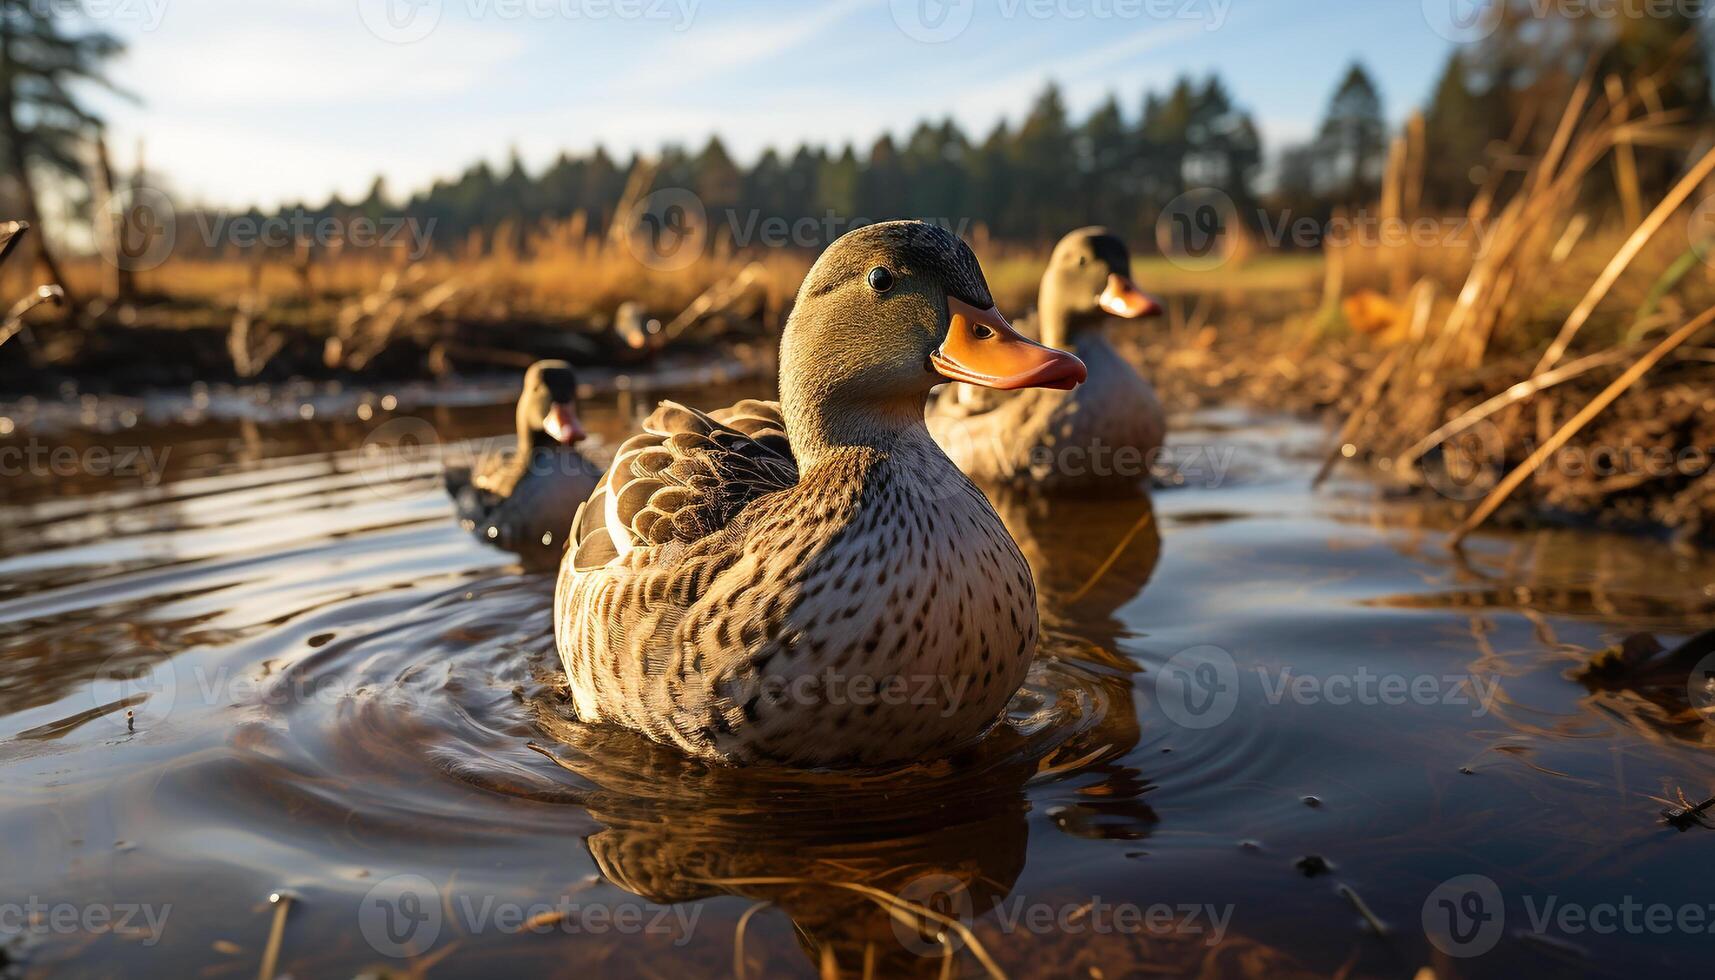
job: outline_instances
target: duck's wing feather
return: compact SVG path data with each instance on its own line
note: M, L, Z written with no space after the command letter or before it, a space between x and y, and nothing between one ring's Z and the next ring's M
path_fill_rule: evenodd
M578 545L573 567L580 571L602 566L635 548L695 542L725 531L746 506L759 497L797 485L798 471L777 403L746 400L711 415L665 400L644 423L643 432L624 442L600 485L573 522Z

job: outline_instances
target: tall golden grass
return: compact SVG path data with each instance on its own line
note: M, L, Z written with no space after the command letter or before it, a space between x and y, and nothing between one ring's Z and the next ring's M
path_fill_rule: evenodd
M1370 292L1346 301L1348 318L1384 310L1378 320L1387 350L1359 387L1319 481L1339 459L1365 455L1408 479L1422 480L1419 463L1469 428L1563 383L1606 369L1621 370L1619 378L1539 440L1537 449L1506 473L1455 533L1456 542L1482 524L1557 450L1624 392L1640 384L1660 361L1715 321L1715 289L1701 261L1713 242L1698 240L1691 207L1695 194L1715 172L1715 149L1705 152L1658 201L1642 202L1635 176L1635 150L1640 147L1685 147L1692 139L1678 114L1653 107L1654 78L1598 83L1588 72L1565 105L1545 150L1517 172L1497 166L1462 221L1480 232L1467 242L1331 250L1330 280L1344 280L1336 294L1362 282ZM1410 220L1414 174L1421 174L1421 126L1414 124L1392 147L1380 210L1383 215ZM1610 167L1625 224L1599 222L1587 191ZM1463 406L1472 376L1517 371L1494 382L1502 391L1473 406ZM1516 145L1500 156L1517 159Z

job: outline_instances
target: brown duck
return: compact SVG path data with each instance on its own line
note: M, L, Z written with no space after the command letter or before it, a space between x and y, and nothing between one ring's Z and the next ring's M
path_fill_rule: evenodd
M577 548L562 565L555 602L557 642L579 717L626 727L710 761L806 766L887 765L942 754L971 743L994 723L1024 678L1038 639L1035 590L1028 566L989 503L932 440L924 422L924 403L933 386L951 379L996 388L1073 388L1086 374L1078 358L1023 338L998 313L975 255L954 234L920 222L890 222L852 231L826 250L804 281L780 343L780 403L746 401L710 415L667 401L624 446L576 522Z
M515 415L517 442L513 451L487 457L471 467L448 467L445 476L446 489L453 498L462 524L481 538L509 550L557 558L564 551L574 516L594 489L601 470L575 447L585 438L576 410L577 380L570 365L562 360L538 361L527 370Z
M1159 314L1159 304L1139 291L1131 278L1131 258L1123 241L1102 227L1087 227L1068 234L1057 244L1042 278L1035 321L1020 322L1019 331L1037 336L1045 345L1072 350L1087 365L1089 381L1074 391L1039 390L1005 398L969 385L949 385L939 393L930 408L930 427L938 442L968 475L984 483L1026 484L1039 490L1135 487L1146 474L1150 455L1163 444L1166 416L1152 386L1111 346L1104 329L1116 319L1135 319Z

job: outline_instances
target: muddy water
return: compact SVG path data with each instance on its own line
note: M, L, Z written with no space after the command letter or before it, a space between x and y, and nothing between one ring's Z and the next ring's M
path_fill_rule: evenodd
M1306 491L1325 434L1304 424L1220 411L1181 421L1185 482L1146 501L996 501L1039 575L1047 634L1038 663L1003 725L973 754L903 772L837 775L716 770L571 718L559 693L549 611L553 582L456 528L419 422L454 456L510 425L496 388L364 411L342 395L294 412L89 411L12 431L0 447L73 446L81 470L13 468L0 507L0 941L9 969L27 976L486 975L522 970L577 976L813 976L827 966L878 976L1409 975L1428 965L1444 976L1683 974L1707 968L1715 835L1663 826L1654 797L1715 791L1715 725L1699 716L1683 664L1634 691L1590 691L1567 675L1586 652L1645 629L1670 641L1715 623L1715 561L1656 543L1561 531L1479 537L1462 556L1446 552L1433 516L1352 482ZM607 391L591 399L587 422L610 447L636 406ZM93 465L88 450L172 449L149 473ZM712 405L764 385L679 393ZM379 428L384 452L358 448Z

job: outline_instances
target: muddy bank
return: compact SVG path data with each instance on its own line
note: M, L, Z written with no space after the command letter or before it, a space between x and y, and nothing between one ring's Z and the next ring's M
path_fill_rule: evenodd
M55 393L68 388L81 393L131 395L154 389L226 384L318 382L377 385L418 381L458 374L519 370L540 358L563 358L581 366L627 369L655 363L665 348L643 332L660 326L662 318L639 306L625 321L606 315L566 317L474 303L450 310L423 309L423 297L362 298L343 305L287 305L253 313L165 300L118 308L95 307L70 316L37 321L0 348L0 391L15 395ZM719 356L732 347L750 348L770 333L761 318L723 317L700 323L675 340L670 354L679 357Z
M1460 516L1475 508L1511 470L1524 464L1643 353L1632 349L1566 358L1575 375L1534 392L1518 387L1536 367L1536 352L1494 358L1475 371L1437 375L1413 397L1396 404L1377 394L1377 377L1387 375L1392 349L1360 337L1308 339L1280 329L1230 329L1224 325L1187 336L1132 340L1130 350L1175 409L1233 401L1327 419L1336 429L1358 416L1343 440L1330 436L1331 467L1362 466L1392 490L1444 500ZM1697 542L1715 541L1715 347L1685 346L1673 352L1540 462L1494 516L1493 523L1517 527L1547 524L1598 527ZM1461 425L1443 441L1433 436L1455 419Z

